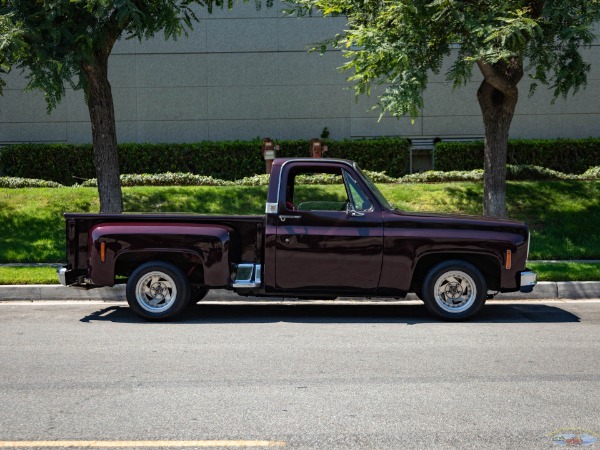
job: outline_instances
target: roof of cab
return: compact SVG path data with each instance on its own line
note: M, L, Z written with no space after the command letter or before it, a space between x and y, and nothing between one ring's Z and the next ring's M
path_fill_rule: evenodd
M354 161L349 160L345 159L325 158L298 157L290 158L292 157L283 157L281 158L277 158L273 161L273 165L280 166L287 162L299 162L322 163L341 163L353 165Z

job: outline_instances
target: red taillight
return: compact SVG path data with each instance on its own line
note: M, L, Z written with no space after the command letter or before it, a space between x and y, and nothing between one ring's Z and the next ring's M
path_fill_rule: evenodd
M100 259L103 264L106 260L106 243L104 242L103 241L100 245Z

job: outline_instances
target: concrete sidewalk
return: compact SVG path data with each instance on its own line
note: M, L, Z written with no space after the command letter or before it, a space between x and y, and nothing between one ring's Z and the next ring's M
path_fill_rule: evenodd
M118 301L125 301L125 286L121 285L111 288L100 288L88 290L61 286L62 285L6 285L0 287L0 302L9 301L85 300ZM532 293L524 294L519 292L513 293L500 294L494 299L499 300L556 299L600 299L600 282L538 282ZM232 291L222 290L211 290L205 299L209 301L244 301L261 300L261 297L242 297ZM413 294L409 294L406 300L415 300L418 298ZM283 299L279 297L270 297L271 300Z

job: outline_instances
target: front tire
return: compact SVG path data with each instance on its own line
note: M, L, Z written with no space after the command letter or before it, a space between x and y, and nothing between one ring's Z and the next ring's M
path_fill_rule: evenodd
M172 318L184 311L190 301L191 289L190 283L186 276L176 266L165 262L156 261L146 263L140 266L131 274L126 287L127 300L132 311L138 315L148 320L163 320Z
M468 262L457 260L451 260L436 265L425 277L421 290L422 298L428 310L434 315L444 320L453 321L459 321L468 319L479 313L484 304L487 297L487 284L485 278L477 268Z

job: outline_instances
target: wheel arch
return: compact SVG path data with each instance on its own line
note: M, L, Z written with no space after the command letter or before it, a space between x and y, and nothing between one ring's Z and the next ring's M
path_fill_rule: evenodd
M439 253L433 253L422 256L417 262L412 278L410 288L411 292L416 292L420 290L422 283L430 270L442 262L452 260L468 262L478 269L482 274L486 280L488 289L493 290L499 290L501 283L501 262L496 256L486 253L475 253L441 252Z
M198 284L204 284L204 263L200 255L195 252L178 249L146 249L123 252L117 255L114 264L114 276L129 277L136 268L148 262L164 262L172 264L178 268L189 278L191 283Z

